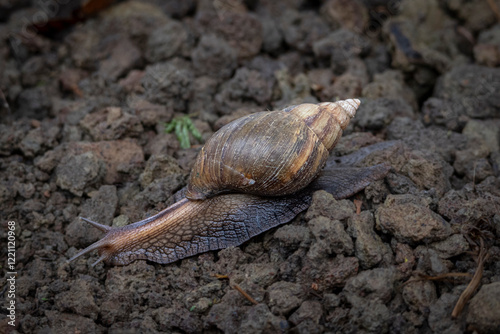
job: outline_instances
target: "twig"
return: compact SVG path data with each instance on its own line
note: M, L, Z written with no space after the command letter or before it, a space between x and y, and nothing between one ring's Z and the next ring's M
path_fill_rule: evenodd
M252 303L255 305L258 305L258 302L254 299L246 292L237 284L233 284L233 286L232 287L242 294L242 295Z
M229 279L229 276L228 275L220 274L214 274L213 276L217 278L218 279Z
M468 286L466 288L462 293L454 308L452 312L452 317L455 318L460 315L463 309L472 296L475 291L478 287L481 281L483 273L484 262L487 260L488 256L487 251L484 245L484 242L482 238L480 238L480 250L478 258L478 266L474 275Z
M362 201L360 200L355 199L354 202L354 204L356 208L356 214L358 214L358 216L361 212Z

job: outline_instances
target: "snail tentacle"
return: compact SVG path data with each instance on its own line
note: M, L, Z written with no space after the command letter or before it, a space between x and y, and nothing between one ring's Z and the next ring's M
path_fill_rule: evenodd
M98 229L102 231L103 232L108 232L112 227L95 222L87 218L82 217L78 217L82 220L88 223Z
M89 253L94 250L97 250L101 251L106 244L106 234L103 238L87 247L79 252L69 259L67 261L68 263L71 262L85 254ZM97 261L93 266L98 263ZM100 263L101 259L99 259ZM103 254L101 257L104 256Z

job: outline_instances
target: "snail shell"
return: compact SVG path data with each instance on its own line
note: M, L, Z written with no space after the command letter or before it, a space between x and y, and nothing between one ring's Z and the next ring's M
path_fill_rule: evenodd
M301 104L278 111L256 113L236 120L223 127L210 138L200 152L191 173L185 197L194 200L200 200L220 193L235 191L245 193L269 196L288 195L304 188L315 178L324 165L330 153L359 107L360 101L356 99L315 104Z

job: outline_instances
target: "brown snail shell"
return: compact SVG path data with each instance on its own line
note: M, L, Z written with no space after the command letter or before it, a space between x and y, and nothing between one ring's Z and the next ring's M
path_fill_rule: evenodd
M199 154L191 173L185 197L194 200L200 200L220 193L233 191L268 196L274 196L292 194L305 187L315 178L324 165L330 153L359 107L360 101L356 99L349 99L343 101L296 105L280 111L264 112L252 114L229 123L214 134L207 142Z

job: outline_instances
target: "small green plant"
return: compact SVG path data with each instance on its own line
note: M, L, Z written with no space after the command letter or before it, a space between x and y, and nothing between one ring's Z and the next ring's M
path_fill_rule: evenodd
M197 130L189 116L190 115L185 116L177 117L170 122L166 124L165 131L168 133L175 131L176 136L180 143L180 147L184 149L190 148L191 146L190 138L189 133L191 133L196 140L201 141L202 137L199 131Z

